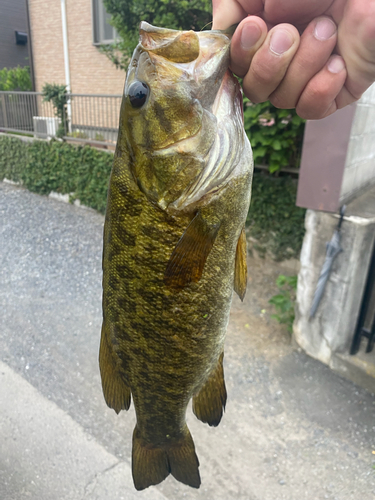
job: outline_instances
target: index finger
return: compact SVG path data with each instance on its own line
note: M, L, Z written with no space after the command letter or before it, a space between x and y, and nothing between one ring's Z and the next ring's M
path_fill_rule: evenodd
M263 5L262 0L246 0L246 4L243 0L212 0L213 8L213 22L212 29L224 30L236 23L238 23L249 14L256 14L263 11ZM241 4L241 3L245 3L246 7L246 11Z

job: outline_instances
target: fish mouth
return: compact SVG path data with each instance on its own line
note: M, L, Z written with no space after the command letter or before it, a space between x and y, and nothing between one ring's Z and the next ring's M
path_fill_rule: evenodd
M159 154L181 152L185 153L194 151L198 138L207 124L207 114L211 116L209 122L215 122L215 118L220 121L220 114L229 114L232 100L233 108L239 108L243 120L242 99L242 91L237 79L233 75L232 71L228 69L229 63L230 39L219 31L198 32L200 45L199 57L188 63L173 63L191 75L192 82L194 82L192 90L192 97L203 109L203 117L201 125L195 134L177 141L167 146L154 149L154 153ZM222 102L224 96L226 96L224 107ZM216 126L216 122L209 125Z
M155 27L143 21L140 26L140 49L148 53L151 58L161 56L168 63L177 68L190 79L192 96L200 102L203 108L210 111L230 62L230 45L231 33L222 32L218 30L196 32L171 30Z

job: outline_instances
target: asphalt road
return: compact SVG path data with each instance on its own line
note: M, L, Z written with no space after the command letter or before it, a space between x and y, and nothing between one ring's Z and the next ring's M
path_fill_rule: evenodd
M188 422L200 460L201 488L196 490L180 484L170 477L160 485L141 492L134 491L131 476L131 438L135 420L134 408L117 415L105 405L102 395L97 361L101 321L101 257L103 217L95 212L36 195L18 187L0 183L0 500L7 500L104 500L161 499L250 500L360 500L373 500L375 496L375 397L333 373L326 367L293 349L287 340L287 334L263 313L268 298L249 293L244 304L234 301L226 346L225 369L229 397L226 413L219 427L213 430L195 419L189 407ZM260 281L266 271L259 268Z

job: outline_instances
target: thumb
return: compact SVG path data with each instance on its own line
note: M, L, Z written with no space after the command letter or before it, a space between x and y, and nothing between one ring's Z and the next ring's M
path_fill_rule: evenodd
M375 0L368 0L365 2L348 2L342 21L339 25L338 34L338 52L344 58L346 65L348 74L345 86L347 90L353 98L352 101L360 98L363 93L375 80Z
M247 14L240 4L235 0L212 0L213 8L213 22L212 29L224 30L237 23L247 16Z

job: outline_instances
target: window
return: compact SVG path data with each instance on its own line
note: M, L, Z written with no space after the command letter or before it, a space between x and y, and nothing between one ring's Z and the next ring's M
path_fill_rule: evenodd
M93 24L93 40L94 44L98 44L107 43L113 42L116 37L117 39L117 33L114 27L112 27L109 23L111 16L106 11L102 0L92 0Z

